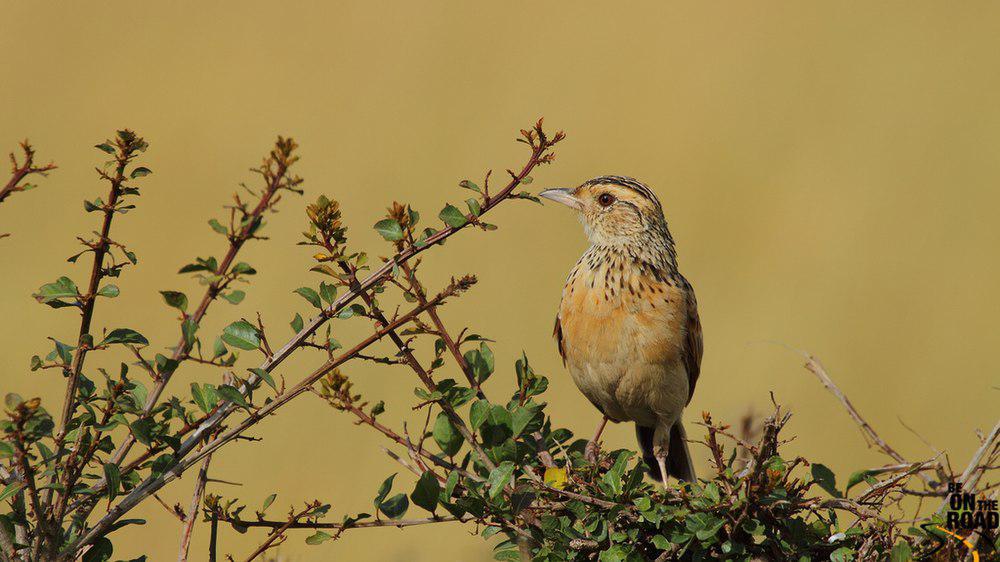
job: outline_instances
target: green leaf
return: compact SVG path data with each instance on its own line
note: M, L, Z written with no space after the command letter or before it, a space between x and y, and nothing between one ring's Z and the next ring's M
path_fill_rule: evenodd
M459 450L463 442L463 437L453 425L445 413L441 412L437 417L433 429L432 435L435 441L444 453L449 456L454 456Z
M270 373L267 370L259 368L251 368L249 370L270 386L272 389L276 390L276 385L274 380Z
M306 538L305 542L309 545L318 545L332 538L331 535L321 530L317 530L314 534Z
M487 481L489 488L489 495L491 499L495 499L502 492L504 487L508 484L511 479L515 466L513 462L505 461L491 471Z
M6 500L8 498L12 496L23 488L26 484L19 482L12 482L4 487L2 491L0 491L0 501Z
M304 325L303 319L299 313L298 312L290 323L291 328L297 333L301 331Z
M108 154L115 154L115 148L111 145L107 143L102 143L94 146L97 148Z
M115 463L106 463L103 468L107 485L108 501L112 502L117 495L120 489L121 481L120 469Z
M486 400L480 399L473 403L470 408L469 417L470 424L473 430L476 430L484 423L488 416L492 405Z
M325 282L321 282L320 287L320 295L323 300L328 304L332 304L336 298L337 290L336 286Z
M877 471L867 470L861 470L851 474L848 480L847 486L845 490L845 494L854 486L862 482L871 480L873 475L878 473Z
M139 166L132 171L130 175L131 179L135 179L140 177L144 177L149 175L153 172L148 168Z
M254 350L259 348L260 344L260 337L256 328L244 319L231 324L225 328L221 337L224 342L234 347L245 350Z
M852 562L854 559L854 550L848 547L842 547L837 549L830 554L830 562Z
M444 490L444 497L447 499L451 498L456 488L458 483L459 475L457 471L452 471L449 475L446 482Z
M226 354L228 350L225 346L223 341L221 337L217 337L214 341L213 348L213 354L212 359L217 358L222 356Z
M193 400L195 403L203 412L207 413L211 410L212 406L209 405L203 392L199 384L192 382L190 386Z
M402 493L398 493L384 501L379 505L379 510L385 515L391 519L396 520L401 518L406 512L409 506L409 501L406 495Z
M171 307L176 308L182 311L186 311L188 304L188 300L186 296L183 292L173 291L160 291L160 293L163 297L167 305Z
M134 386L128 393L131 398L137 410L141 410L145 405L148 396L148 392L144 385L137 381L130 381Z
M321 300L319 295L316 291L311 288L307 287L301 287L293 291L300 295L313 305L314 307L318 308L322 308Z
M249 264L245 262L239 262L233 266L230 272L237 275L243 274L244 275L253 275L257 273L256 269Z
M213 218L208 221L208 223L213 230L218 233L223 234L228 234L228 228L220 223L219 221Z
M913 559L912 551L910 545L904 541L897 544L892 548L890 556L890 562L911 562Z
M152 433L155 423L151 418L141 418L129 424L132 433L140 443L147 446L151 446L153 440Z
M377 510L381 504L391 490L394 479L397 474L394 473L383 481L373 502L373 505Z
M515 406L511 414L511 427L515 438L518 436L525 430L535 417L537 413L536 408L525 406Z
M199 327L198 323L195 323L193 318L186 318L182 323L182 334L188 346L193 346L195 339L195 335Z
M466 216L457 208L450 204L448 204L439 214L439 218L447 225L454 228L458 228L464 226L467 222Z
M246 293L241 290L234 290L221 296L233 305L238 304L244 300Z
M273 503L276 498L277 494L270 494L265 500L262 506L261 511L266 511L267 508Z
M98 295L110 298L114 298L119 296L120 292L119 288L113 284L108 284L101 288L97 293Z
M430 512L434 512L437 506L439 496L441 490L439 482L432 472L427 471L423 473L417 482L415 488L410 497L414 504Z
M69 278L64 276L51 283L40 286L39 293L35 296L44 302L47 302L54 299L75 297L78 296L78 289L74 282Z
M130 344L148 345L149 343L145 337L133 330L125 328L120 328L111 331L104 339L101 345L118 343L123 344Z
M230 385L220 385L217 390L221 398L243 407L249 407L249 406L244 397L237 388Z
M833 497L838 498L843 497L836 486L836 479L835 475L829 468L822 464L814 463L811 468L812 480Z
M379 221L375 223L374 228L385 240L395 242L403 239L404 235L401 225L394 219L388 218Z
M474 191L478 193L482 193L480 187L476 184L469 180L462 180L459 184L460 187Z
M64 364L70 364L72 360L72 356L71 352L74 348L56 340L52 340L54 341L55 351ZM52 357L49 357L50 360Z
M101 537L94 542L94 544L83 554L83 562L107 562L112 556L114 549L110 540L105 537ZM100 148L101 144L97 146Z

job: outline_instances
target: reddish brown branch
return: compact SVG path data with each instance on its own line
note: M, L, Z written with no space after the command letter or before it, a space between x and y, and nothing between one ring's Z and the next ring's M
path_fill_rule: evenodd
M19 143L24 155L24 159L23 163L19 164L13 151L9 154L12 176L2 189L0 189L0 203L16 192L26 191L31 188L29 184L22 185L21 182L29 176L34 174L45 176L50 171L58 167L53 163L35 167L34 162L35 151L27 139Z
M231 403L225 402L191 429L183 432L189 435L175 455L178 463L156 478L149 478L126 496L81 537L64 549L63 556L70 557L102 535L119 518L144 499L178 477L195 463L220 447L304 391L330 370L359 353L368 346L426 310L426 306L436 306L447 296L443 294L397 319L336 359L332 359L296 386L280 394L271 402L254 412L243 421L207 443L197 452L193 452L197 446L237 409ZM469 224L475 224L479 217L466 216L467 223L454 227L448 226L436 232L418 245L410 246L399 252L350 291L337 299L319 315L309 320L297 334L265 360L260 369L270 373L312 337L318 328L361 295L386 282L391 276L396 268L429 248L439 244ZM508 198L527 176L540 164L551 162L553 158L550 148L564 137L561 132L549 139L541 131L540 121L531 135L526 133L526 142L531 148L531 156L519 172L511 174L511 180L496 194L485 201L478 215L480 217ZM259 375L253 374L239 389L245 394L260 383ZM100 481L90 488L96 496L106 487L106 483ZM114 455L119 461L125 455Z
M289 167L298 159L291 155L297 146L292 139L279 138L275 148L260 170L266 181L266 186L257 204L243 219L244 226L229 236L229 248L216 270L212 272L218 279L209 283L194 313L187 319L198 325L207 313L209 307L231 280L229 274L236 257L243 245L254 236L255 231L259 228L264 212L272 208L275 196L281 189L292 189L303 181L297 177L288 177ZM176 369L163 373L149 394L142 415L148 415L156 405ZM120 464L136 441L135 437L129 433L112 457L112 462ZM191 346L182 334L171 358L179 363L190 357Z
M193 436L186 441L176 453L179 462L159 476L148 478L114 507L83 536L64 550L65 556L72 557L81 548L101 536L123 515L168 483L178 478L189 468L227 443L237 438L244 432L307 390L321 378L334 369L351 359L357 354L425 311L427 306L436 305L466 289L474 280L470 278L466 278L451 285L426 304L418 306L369 336L335 359L329 360L300 382L262 407L254 411L244 419L194 452L193 447L201 440L199 435L210 435L235 409L223 407L200 426ZM244 384L244 393L248 391L248 386Z

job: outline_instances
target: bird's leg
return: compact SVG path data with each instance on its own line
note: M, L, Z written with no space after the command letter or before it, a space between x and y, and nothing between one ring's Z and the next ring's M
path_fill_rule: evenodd
M657 448L657 450L655 453L655 457L660 471L661 479L665 489L668 487L668 480L666 464L666 459L667 455L666 451Z
M592 439L587 444L585 448L585 458L591 462L596 462L598 457L599 445L599 440L605 428L608 421L608 416L603 416Z

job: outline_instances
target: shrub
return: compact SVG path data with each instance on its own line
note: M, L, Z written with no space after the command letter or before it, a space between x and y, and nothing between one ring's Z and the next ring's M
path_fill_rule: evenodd
M134 508L189 470L198 470L190 506L177 512L184 529L179 558L187 559L191 535L200 520L210 525L212 561L220 522L240 532L262 527L267 532L248 560L261 556L300 530L308 544L319 545L366 527L465 523L493 542L498 560L907 560L920 556L955 557L996 540L953 541L940 510L921 527L901 521L902 499L910 494L942 498L956 484L968 491L992 489L979 482L997 458L997 426L961 475L950 472L940 458L910 463L879 438L811 356L806 365L839 398L870 439L893 459L893 465L853 473L842 487L827 467L783 454L783 431L791 416L777 405L767 420L747 420L739 433L703 414L704 444L712 458L712 473L699 481L664 488L646 481L641 462L631 450L600 451L594 463L584 456L584 443L546 414L547 380L523 356L515 360L507 395L488 398L481 385L499 370L487 337L446 326L437 310L474 287L476 277L459 273L445 287L430 289L420 279L421 255L466 229L496 230L485 218L496 206L515 199L538 200L523 189L539 166L551 163L563 134L547 135L540 121L517 139L530 150L526 162L495 189L489 172L479 184L466 179L458 184L471 195L460 205L446 204L433 219L397 202L373 228L390 244L391 254L377 260L352 245L337 200L321 195L309 206L302 243L315 249L312 268L323 280L294 289L310 312L290 314L293 337L284 341L256 315L231 322L220 334L204 334L199 327L208 309L221 301L239 306L257 268L238 257L245 244L260 239L265 217L287 194L302 194L303 180L292 172L298 159L294 140L280 137L257 169L259 186L235 197L225 217L207 222L224 240L225 254L194 258L179 270L200 280L201 295L163 289L159 295L179 315L176 345L161 353L133 326L93 327L94 307L120 295L119 280L138 260L111 228L132 209L149 169L141 164L147 141L127 129L95 147L109 160L97 171L108 193L83 204L97 219L98 229L68 261L90 266L90 277L80 284L67 274L42 285L34 296L42 305L79 312L79 337L31 357L30 370L56 372L66 379L66 398L55 416L36 399L8 393L2 431L0 559L110 561L115 536L143 521L128 517ZM403 473L390 475L376 488L368 511L333 516L322 500L306 500L290 511L277 514L276 493L253 502L204 493L213 455L305 393L313 393L395 447L387 454ZM385 403L354 390L347 366L353 360L405 366L416 376L415 409L424 414L424 425L414 435L384 423ZM165 393L176 372L192 362L221 368L219 380L199 382L175 396ZM291 354L318 354L316 368L290 384L274 372ZM23 178L55 167L34 168L32 148L25 142L26 163L14 162L13 177L0 198L24 188ZM334 336L338 322L369 323L369 335L345 347ZM120 367L110 371L85 364L90 353L116 357ZM410 308L392 313L383 305L390 293L401 295ZM368 350L380 340L392 341L396 352L382 356ZM445 366L451 362L460 376L447 379ZM102 500L109 504L104 514L94 510Z

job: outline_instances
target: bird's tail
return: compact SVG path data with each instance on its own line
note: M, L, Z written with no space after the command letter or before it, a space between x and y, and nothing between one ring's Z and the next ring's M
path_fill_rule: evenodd
M686 440L686 433L681 422L677 421L670 429L670 442L666 464L668 475L684 481L694 482L696 476ZM654 441L655 429L636 425L636 431L637 439L641 449L644 461L650 474L654 479L661 480L660 470L654 454Z

